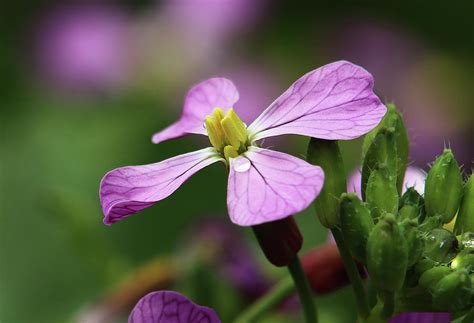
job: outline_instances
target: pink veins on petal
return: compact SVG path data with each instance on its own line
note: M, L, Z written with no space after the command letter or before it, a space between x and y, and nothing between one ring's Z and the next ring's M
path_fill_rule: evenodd
M207 307L196 305L184 296L176 292L170 291L156 291L148 294L140 299L130 314L128 322L131 323L220 323L221 321L214 310Z
M256 147L255 142L266 137L287 134L296 134L331 140L343 140L352 139L367 133L378 124L386 112L386 108L373 91L373 77L366 70L347 61L338 61L324 66L308 73L298 80L276 100L248 127L240 121L236 111L230 110L240 97L232 81L221 77L211 78L196 85L188 92L180 119L169 127L155 134L152 141L157 143L192 133L206 135L209 130L213 137L215 146L172 158L155 164L119 168L106 174L101 183L100 194L105 224L110 224L135 213L167 197L197 171L217 161L223 161L229 167L227 206L232 222L242 226L250 226L285 218L305 209L319 194L324 182L324 174L320 168L290 155ZM204 122L208 115L207 123L211 129L205 129Z

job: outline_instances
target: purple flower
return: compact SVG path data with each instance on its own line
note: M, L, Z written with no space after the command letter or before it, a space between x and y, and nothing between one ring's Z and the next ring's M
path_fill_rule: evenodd
M410 187L414 187L419 194L424 194L424 189L426 177L426 173L422 170L416 167L408 166L406 170L403 185L402 193L406 192L406 189ZM347 183L347 192L355 192L361 199L361 171L357 168L350 176Z
M447 323L451 322L451 318L449 313L431 312L408 312L406 313L402 313L390 320L390 323Z
M105 215L104 223L109 225L135 213L169 196L190 177L199 170L218 161L225 163L229 170L227 200L228 212L233 223L243 226L251 226L283 219L304 209L318 196L324 181L323 169L291 155L258 147L256 142L264 138L287 134L295 134L333 140L349 140L365 134L377 125L386 112L386 108L373 92L373 78L365 69L345 61L338 61L324 66L308 73L298 80L278 98L254 121L247 128L232 108L240 96L232 82L224 78L213 78L197 84L187 94L181 119L152 137L152 141L156 143L190 134L208 135L212 146L153 164L118 168L106 174L102 180L100 187L101 204Z
M220 323L221 321L214 310L207 307L196 305L184 296L176 292L170 291L156 291L148 294L141 298L132 311L129 317L128 323L215 323Z

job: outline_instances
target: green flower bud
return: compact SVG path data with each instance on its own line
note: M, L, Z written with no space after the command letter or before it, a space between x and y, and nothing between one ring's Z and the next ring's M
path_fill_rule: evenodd
M418 211L419 222L423 222L425 215L424 204L424 200L422 196L418 193L414 187L409 187L403 195L400 200L400 204L399 206L400 210L405 206L409 205L410 206L416 207Z
M438 266L427 270L420 276L419 282L419 286L428 290L432 291L439 281L452 272L451 268L450 268L446 266Z
M445 263L449 263L456 255L459 247L458 241L454 235L450 231L443 229L433 229L425 238L425 248L424 255L428 258L434 261Z
M400 222L407 220L417 220L418 217L420 212L418 207L413 205L404 205L399 211L397 219Z
M442 155L437 158L427 176L425 187L425 207L428 216L441 215L443 223L449 223L455 215L459 207L462 195L463 186L462 183L462 178L459 166L450 149L445 149Z
M468 271L469 272L474 272L474 249L465 249L460 252L453 260L451 264L451 268L456 269L464 269Z
M423 274L426 271L436 266L437 262L427 258L422 258L422 259L418 261L418 263L414 266L415 272L419 275Z
M311 138L308 148L307 158L308 162L322 167L325 175L325 179L323 188L317 199L314 202L316 213L323 226L329 228L333 228L339 225L339 198L342 193L346 191L346 180L343 162L337 141L324 140Z
M394 128L381 128L373 139L364 158L363 162L361 178L361 187L363 200L366 200L366 192L369 179L371 173L382 165L384 165L389 171L391 176L394 180L396 186L397 164L397 157L395 137L395 132Z
M469 178L464 187L463 197L459 211L457 217L455 225L455 233L460 234L464 232L474 232L474 176L471 174Z
M454 271L443 278L437 283L433 289L433 304L437 310L455 311L461 310L468 306L471 300L471 282L468 272L463 270L464 271Z
M362 148L364 158L377 134L382 128L393 128L395 132L395 138L397 158L397 188L400 194L401 194L405 171L408 159L409 149L409 141L407 131L400 113L396 110L396 106L392 103L387 103L387 113L377 127L375 128L365 136Z
M404 281L407 268L408 256L408 249L406 240L401 231L393 215L387 214L376 224L369 237L367 244L367 266L370 276L373 280L377 288L382 290L394 292L402 287Z
M347 245L352 255L358 260L363 263L366 263L367 240L374 226L374 223L369 210L359 199L356 193L342 193L340 204L341 212L341 230L345 241L347 241Z
M372 172L369 178L366 194L367 202L371 211L372 215L374 219L378 218L385 213L397 214L399 199L398 193L396 188L394 179L387 168L381 165Z
M424 241L421 236L421 232L417 229L417 222L412 220L405 220L401 225L402 230L406 240L409 252L408 253L408 267L412 266L420 260L422 256L424 248ZM404 207L410 207L409 205Z

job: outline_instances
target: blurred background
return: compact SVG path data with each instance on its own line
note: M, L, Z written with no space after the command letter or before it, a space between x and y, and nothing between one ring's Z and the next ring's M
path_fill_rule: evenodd
M411 163L425 170L445 146L450 146L467 174L471 172L474 153L474 30L472 1L428 2L403 0L394 2L313 1L309 2L236 0L40 1L5 1L0 11L1 37L0 49L1 173L0 258L0 321L7 323L40 322L125 322L133 293L141 293L139 286L162 286L188 292L198 302L216 307L224 322L286 271L268 266L256 246L250 229L230 227L225 207L226 171L219 163L200 172L169 198L139 214L109 227L103 226L98 194L99 181L107 171L120 166L151 163L208 145L205 138L193 136L156 145L151 144L151 135L179 117L185 93L196 82L216 75L228 77L236 83L241 97L235 109L249 123L295 80L308 71L335 60L346 59L362 66L374 75L377 93L383 100L395 102L404 115L411 139ZM351 290L344 288L319 297L322 322L354 322L355 313ZM296 217L305 238L304 249L325 243L327 234L316 219L311 208ZM233 250L231 262L247 261L245 274L228 268L229 259L208 260L207 251L222 244ZM307 139L290 136L276 142L276 149L300 156L305 154ZM361 140L342 144L348 174L358 165ZM275 323L295 315L295 305L288 304L268 320ZM203 276L208 280L206 300L195 285Z

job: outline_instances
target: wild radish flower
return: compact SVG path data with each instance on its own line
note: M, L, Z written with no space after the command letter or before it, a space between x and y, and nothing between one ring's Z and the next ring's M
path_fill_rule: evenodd
M100 199L105 216L104 223L109 225L148 207L172 194L179 186L200 169L219 161L223 162L229 170L227 201L228 212L233 223L243 226L251 226L283 219L304 209L318 196L324 181L323 169L293 156L259 147L257 142L264 138L287 134L295 134L331 140L349 140L365 134L378 124L387 110L373 91L373 78L366 70L347 61L338 61L309 72L298 80L266 109L257 119L247 126L232 108L239 98L237 90L230 80L223 78L212 78L196 85L187 94L182 115L178 121L153 136L152 141L156 143L190 134L208 135L211 147L171 158L154 164L118 168L106 174L100 185Z
M214 310L207 307L196 305L184 296L176 292L170 291L156 291L148 294L141 298L132 311L129 317L128 323L186 323L190 322L203 323L220 323L221 321Z

